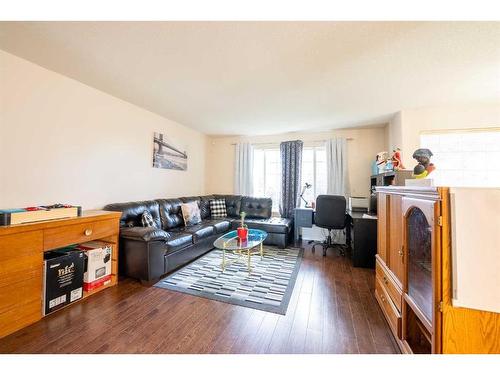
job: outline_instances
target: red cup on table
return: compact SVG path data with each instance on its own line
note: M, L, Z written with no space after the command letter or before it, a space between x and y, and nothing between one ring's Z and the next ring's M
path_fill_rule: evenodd
M248 237L248 229L246 228L240 227L238 228L237 229L237 235L239 239L243 241L247 239Z

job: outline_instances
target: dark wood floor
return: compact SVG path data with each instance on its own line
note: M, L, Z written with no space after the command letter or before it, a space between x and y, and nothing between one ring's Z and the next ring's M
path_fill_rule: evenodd
M352 267L349 258L340 257L337 251L329 250L325 259L320 250L314 254L306 249L289 307L285 316L260 311L152 287L145 287L132 279L122 279L117 287L110 288L83 301L53 314L26 328L0 340L0 353L399 353L397 347L373 295L374 271Z

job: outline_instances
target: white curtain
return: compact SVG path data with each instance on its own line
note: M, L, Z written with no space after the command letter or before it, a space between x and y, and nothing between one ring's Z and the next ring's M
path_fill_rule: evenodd
M350 192L347 164L347 140L342 137L339 137L327 140L326 145L327 184L327 194L332 195L339 195L344 196L348 199ZM333 230L333 242L336 243L345 244L346 240L345 232L341 230Z
M327 184L327 194L345 196L346 200L350 194L350 190L347 163L347 142L346 138L340 137L327 140L326 145Z
M235 147L235 169L234 192L235 194L242 195L253 196L253 146L249 143L238 143Z

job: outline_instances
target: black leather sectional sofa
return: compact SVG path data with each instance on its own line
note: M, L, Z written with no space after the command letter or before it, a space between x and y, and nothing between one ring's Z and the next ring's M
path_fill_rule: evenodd
M265 244L278 246L282 248L286 247L292 237L292 220L288 219L271 217L272 200L268 198L260 198L232 195L211 195L207 196L184 197L177 199L161 199L145 201L109 204L103 209L113 211L121 211L122 215L120 223L120 266L121 274L138 279L147 284L151 284L162 276L213 249L213 243L218 237L239 226L240 212L244 211L247 215L245 221L249 228L262 229L268 233ZM186 227L182 218L181 203L196 201L200 207L202 222L196 225ZM220 219L211 219L209 200L223 198L226 202L227 217ZM141 214L149 209L158 228L141 226Z

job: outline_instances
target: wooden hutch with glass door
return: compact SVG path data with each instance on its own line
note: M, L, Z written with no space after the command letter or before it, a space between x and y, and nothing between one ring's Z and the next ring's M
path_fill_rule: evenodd
M450 201L448 188L392 186L375 188L378 194L378 252L376 256L376 268L375 295L402 353L500 353L500 314L456 307L452 306L451 292Z

